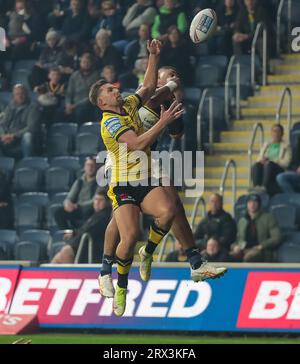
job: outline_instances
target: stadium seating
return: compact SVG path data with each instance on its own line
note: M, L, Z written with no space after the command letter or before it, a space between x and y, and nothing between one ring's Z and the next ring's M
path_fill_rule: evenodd
M184 88L184 98L186 103L188 104L192 104L198 106L198 105L200 101L202 92L199 88L191 87L189 88Z
M64 239L64 234L65 234L64 230L59 230L55 231L52 235L52 244L59 242L62 242Z
M300 225L300 194L298 193L282 193L280 194L274 195L270 201L270 206L284 205L293 206L296 208L296 223L299 227Z
M35 205L30 204L26 203L17 203L15 206L15 224L16 230L20 233L26 230L35 229L41 229L42 227L42 215L41 208Z
M282 230L286 230L291 231L296 230L297 226L296 225L296 207L291 205L286 204L282 204L280 205L275 205L271 206L270 210L271 212L275 217L277 221L279 226Z
M235 212L235 220L237 221L245 214L247 207L247 199L248 195L243 195L239 197L235 204L234 210ZM264 211L268 211L270 202L270 198L268 194L264 193L260 194L260 195L262 203L262 207Z
M49 158L59 156L67 156L71 154L72 152L73 144L71 136L63 134L55 133L48 135L47 144L47 155Z
M47 256L43 255L42 248L39 243L34 242L26 241L22 241L18 243L17 244L15 248L15 259L18 260L32 261L33 262L39 263L47 260Z
M47 193L39 192L32 192L28 193L25 193L18 196L18 203L26 203L34 205L41 207L46 207L49 203L49 197Z
M198 65L211 65L216 66L219 70L221 79L225 77L225 75L228 63L228 59L226 56L222 55L207 55L209 56L204 56L200 57L198 61Z
M57 167L69 169L74 171L75 173L78 169L79 171L81 168L80 162L78 157L71 156L63 157L65 156L61 156L59 157L53 158L50 163L50 167Z
M284 263L299 263L300 261L300 245L294 243L294 240L290 240L292 241L287 241L283 244L282 244L278 250L278 261Z
M10 243L5 241L1 241L1 237L0 240L0 261L3 260L8 260L13 259L12 248L11 244Z
M52 203L48 206L47 213L47 226L50 231L52 235L57 231L59 230L54 217L54 214L57 209L58 208L62 206L62 203Z
M49 129L49 134L53 134L57 133L67 135L74 137L75 137L78 131L78 125L75 123L53 123Z
M41 174L38 170L30 168L18 168L15 172L13 183L13 191L17 193L18 194L28 192L41 191L43 187L42 186Z
M6 157L0 157L0 170L3 170L6 174L9 179L11 179L13 175L14 165L15 167L15 162L14 158Z
M221 82L221 77L219 68L217 66L206 64L198 64L196 68L195 82L195 86L200 88L203 89L207 87L210 87L219 86Z
M16 168L29 168L36 169L43 172L44 171L48 168L49 168L48 159L44 157L28 157L23 159L17 164Z
M46 186L46 191L50 194L48 195L52 195L59 192L68 192L74 179L73 176L73 172L68 169L66 169L58 167L50 167L46 172L45 176Z
M79 133L88 133L95 134L99 136L100 134L100 124L97 122L89 122L82 124L79 129Z
M100 145L99 130L97 134L87 133L79 133L76 138L76 154L82 157L87 156L93 155L97 155L100 149Z
M18 240L18 237L16 231L12 230L0 230L0 250L2 250L2 257L0 257L0 261L1 259L5 260L9 260L14 258L13 254L14 252L14 247Z

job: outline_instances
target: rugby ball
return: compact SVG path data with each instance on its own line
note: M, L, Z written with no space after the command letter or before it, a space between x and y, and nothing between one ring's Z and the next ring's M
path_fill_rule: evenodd
M217 27L217 16L214 10L209 8L207 9L202 10L195 15L190 26L190 36L191 40L195 43L199 43L204 42L207 40L214 34Z

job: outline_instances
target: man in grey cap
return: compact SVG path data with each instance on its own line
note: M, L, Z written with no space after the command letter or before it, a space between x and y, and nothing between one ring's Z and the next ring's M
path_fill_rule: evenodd
M274 217L271 213L265 212L261 209L261 196L255 193L251 193L247 199L247 210L245 215L239 220L237 230L237 240L232 246L232 250L231 254L232 256L245 262L270 262L276 260L276 249L281 241L281 233L277 223Z

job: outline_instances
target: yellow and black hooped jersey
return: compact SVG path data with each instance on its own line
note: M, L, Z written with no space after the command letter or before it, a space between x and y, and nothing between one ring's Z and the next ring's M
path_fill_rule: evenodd
M150 148L146 149L146 154L141 158L141 151L130 151L126 144L120 144L118 141L121 135L130 130L133 130L138 136L146 132L139 116L139 109L142 105L141 98L137 95L131 95L126 98L123 106L124 114L119 114L115 112L107 110L104 110L101 122L101 135L107 150L111 165L111 184L115 184L119 182L137 181L146 180L151 176L150 169L151 169Z

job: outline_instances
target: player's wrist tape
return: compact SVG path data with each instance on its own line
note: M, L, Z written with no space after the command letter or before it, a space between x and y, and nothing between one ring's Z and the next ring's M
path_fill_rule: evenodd
M168 81L166 85L166 88L167 86L172 93L178 86L178 84L174 81L170 80L172 81Z

